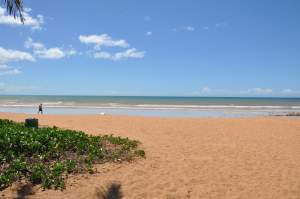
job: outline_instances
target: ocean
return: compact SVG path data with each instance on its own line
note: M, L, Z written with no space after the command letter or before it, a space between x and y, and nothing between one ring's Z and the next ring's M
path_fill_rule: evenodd
M255 116L263 116L285 114L291 112L300 112L300 98L267 98L233 97L175 97L153 96L49 96L17 95L2 95L0 98L0 112L28 113L32 114L37 112L38 105L42 102L44 109L44 114L93 114L126 115L132 115L172 117L232 117Z

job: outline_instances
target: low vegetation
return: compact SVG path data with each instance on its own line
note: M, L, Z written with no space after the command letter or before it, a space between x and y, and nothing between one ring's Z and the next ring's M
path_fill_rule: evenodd
M44 189L51 189L49 188L61 189L65 189L65 180L68 174L82 172L93 172L93 164L102 163L110 161L128 161L137 156L145 157L145 152L138 148L138 142L127 138L115 137L111 135L99 136L88 135L83 132L70 130L60 129L56 127L31 128L25 127L23 123L18 123L7 120L0 120L0 191L6 188L14 182L20 180L25 180L34 184L41 184Z

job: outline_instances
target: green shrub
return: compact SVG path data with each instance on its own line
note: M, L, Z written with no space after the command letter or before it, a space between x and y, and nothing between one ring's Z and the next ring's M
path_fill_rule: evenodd
M0 191L9 186L14 182L21 179L25 179L34 184L41 184L43 188L65 189L65 180L70 173L87 172L93 173L93 165L97 163L103 163L109 161L129 161L135 156L145 157L145 151L138 149L138 142L127 138L115 137L111 135L99 136L92 136L80 131L66 130L55 127L33 128L27 128L24 124L0 119Z
M137 150L136 149L135 154L141 157L145 157L145 151L143 150Z

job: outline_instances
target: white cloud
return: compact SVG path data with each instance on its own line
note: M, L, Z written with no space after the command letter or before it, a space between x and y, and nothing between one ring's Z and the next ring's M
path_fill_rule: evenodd
M94 55L95 58L106 59L113 59L113 55L110 53L102 51L98 52L95 52Z
M291 95L300 94L300 91L295 90L291 89L283 89L281 92L284 94Z
M7 65L0 65L0 76L5 75L16 75L21 73L21 71L19 69L13 68Z
M22 72L18 69L13 67L8 66L7 63L11 62L24 61L35 61L34 57L30 54L26 52L16 50L6 49L0 47L0 76L5 75L16 75L21 73Z
M113 40L109 35L105 34L100 34L102 35L89 35L85 36L81 35L79 37L80 42L84 43L85 44L93 44L94 46L94 50L92 51L93 55L94 58L101 59L114 60L112 61L125 60L131 58L143 58L145 54L145 52L143 51L139 51L135 48L130 48L129 50L129 44L126 40L120 39L122 40ZM114 52L114 53L102 50L102 47L110 48L114 47L121 48L126 48L126 50L119 52Z
M30 54L26 52L15 50L5 49L1 47L0 48L0 63L5 63L15 61L35 61L34 57Z
M213 90L208 87L203 87L201 90L202 93L209 93Z
M70 56L77 54L77 53L74 49L66 50L57 47L49 48L47 49L44 44L36 42L33 41L32 38L28 38L25 42L24 46L27 48L29 48L33 49L33 54L38 57L44 59L60 59L65 57Z
M274 90L270 88L252 88L245 90L239 91L235 90L217 89L204 86L199 91L193 92L193 95L202 96L288 96L292 97L293 96L300 96L300 90L295 90L287 88L288 89L278 90Z
M269 88L251 88L245 91L242 91L239 93L244 94L250 94L259 95L263 95L272 94L273 92L273 90Z
M153 32L151 31L149 31L145 33L145 36L152 36Z
M182 26L184 27L174 28L171 30L175 32L180 31L185 31L192 32L196 30L196 28L192 26Z
M285 93L289 94L295 92L291 89L285 89L281 91L283 92L281 93Z
M218 22L220 23L216 23L215 26L217 28L225 28L229 26L230 25L226 22Z
M205 30L209 30L209 27L208 26L204 26L203 29Z
M30 8L25 8L23 14L25 20L24 24L19 20L21 19L15 19L14 17L7 14L6 9L0 6L0 24L15 26L20 26L24 25L30 27L31 27L32 30L40 30L43 23L44 23L44 19L42 15L37 15L36 17L32 17L30 14L31 10Z
M18 69L14 69L16 68L12 69L11 69L3 72L2 75L16 75L21 73L22 72Z
M219 96L226 96L230 94L231 93L224 89L219 89L211 88L207 86L205 86L201 88L199 93L199 91L197 92L195 92L195 94L207 96L212 96L210 95Z
M39 58L50 59L58 59L62 58L66 56L64 52L59 48L48 48L50 49L36 50L35 49L34 54L38 56Z
M34 42L33 42L32 38L28 38L25 42L24 46L26 47L24 48L32 48L36 50L40 50L45 48L43 44L42 43Z
M127 49L127 50L123 52L119 52L114 55L116 56L114 56L116 60L118 60L130 58L143 58L145 53L144 51L138 51L134 48L130 48L132 49Z
M138 51L134 48L130 48L132 49L128 49L122 52L118 52L113 54L108 52L101 51L99 52L95 52L94 55L95 58L106 59L117 61L120 60L125 60L129 58L143 58L145 53L146 52L140 51Z
M195 28L191 26L186 26L182 28L185 30L188 31L195 31Z
M68 50L64 51L67 56L72 56L77 54L77 51L74 49L70 49L72 50Z
M129 45L126 40L114 40L107 34L102 34L100 35L80 35L79 38L80 42L84 43L85 44L94 44L96 49L100 49L102 47L100 46L111 47L120 47L125 48L129 47Z

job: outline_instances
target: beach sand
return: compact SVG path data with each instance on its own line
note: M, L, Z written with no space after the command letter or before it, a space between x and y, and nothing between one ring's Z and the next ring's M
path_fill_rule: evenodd
M124 198L152 199L156 198L177 199L189 198L252 199L300 199L300 119L284 117L238 118L231 119L227 118L169 118L89 115L91 116L44 115L40 116L34 115L39 118L42 125L56 126L84 131L91 134L111 134L123 136L139 140L146 152L146 159L138 159L134 162L121 164L113 163L97 166L98 172L92 175L88 174L72 176L68 179L66 189L62 191L49 190L43 191L36 187L32 190L36 193L27 197L36 199L53 198L72 199L101 198L97 193L105 190L113 184L118 184ZM8 118L18 121L22 121L31 115L0 113L0 118ZM14 186L1 192L0 197L5 198L12 198L17 196L16 189Z

